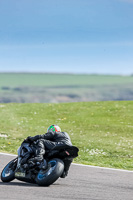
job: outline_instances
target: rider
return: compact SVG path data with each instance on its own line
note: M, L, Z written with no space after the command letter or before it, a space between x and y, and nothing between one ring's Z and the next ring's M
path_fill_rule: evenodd
M61 146L59 147L66 145L72 146L72 144L71 140L69 136L66 132L61 132L61 128L57 125L50 125L47 130L47 133L46 133L42 135L37 135L33 137L29 136L26 140L31 142L36 141L36 146L35 157L30 159L30 161L35 162L41 162L45 153L45 149L51 150L53 148L57 146ZM64 164L65 166L64 171L61 177L61 178L65 178L67 176L69 168L71 164L73 159L68 158L70 159L64 159Z

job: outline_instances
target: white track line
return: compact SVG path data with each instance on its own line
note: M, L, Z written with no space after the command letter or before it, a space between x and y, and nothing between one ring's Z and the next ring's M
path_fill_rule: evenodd
M115 171L126 172L133 173L133 171L126 170L111 168L102 167L96 166L86 165L82 164L72 163L73 165L85 167L93 168L100 169L111 170ZM18 155L5 153L0 153L0 155L14 156L16 156Z
M118 171L123 172L128 172L133 173L133 171L120 169L110 168L102 167L96 166L86 165L82 164L72 163L73 165L82 166L88 167L91 168L103 169L108 170Z
M11 156L18 156L14 154L2 153L0 152L0 155L4 155Z

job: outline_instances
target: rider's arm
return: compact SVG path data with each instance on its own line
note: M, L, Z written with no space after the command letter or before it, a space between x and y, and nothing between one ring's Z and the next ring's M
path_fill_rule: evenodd
M49 132L42 135L37 135L33 137L29 136L30 137L26 137L28 138L24 141L28 140L26 141L33 141L31 142L38 140L39 139L43 139L50 140L54 137L55 133L56 132L51 131L53 132Z
M54 136L55 134L56 133L52 131L47 133L46 133L42 135L41 134L41 139L51 140Z

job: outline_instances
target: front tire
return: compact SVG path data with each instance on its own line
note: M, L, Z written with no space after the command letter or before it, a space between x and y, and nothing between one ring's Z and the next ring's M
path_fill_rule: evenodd
M1 174L1 180L4 182L9 182L15 179L15 171L17 164L17 158L14 159L7 164L4 168Z
M51 160L48 163L48 169L44 170L46 171L40 170L36 178L36 183L41 186L48 186L54 183L62 174L64 170L64 162L62 160L55 158Z

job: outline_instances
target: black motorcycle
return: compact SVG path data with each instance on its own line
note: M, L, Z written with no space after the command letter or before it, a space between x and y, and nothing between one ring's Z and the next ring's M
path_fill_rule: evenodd
M52 184L63 174L64 170L64 161L67 159L72 159L78 156L78 151L79 151L78 147L65 145L61 147L56 147L49 151L46 151L45 156L42 162L38 162L34 163L28 161L32 158L34 157L33 149L34 143L33 141L33 144L23 142L21 146L19 147L18 152L18 157L9 162L4 168L1 174L1 180L4 182L9 182L15 179L15 178L21 181L38 184L40 186L48 186Z

